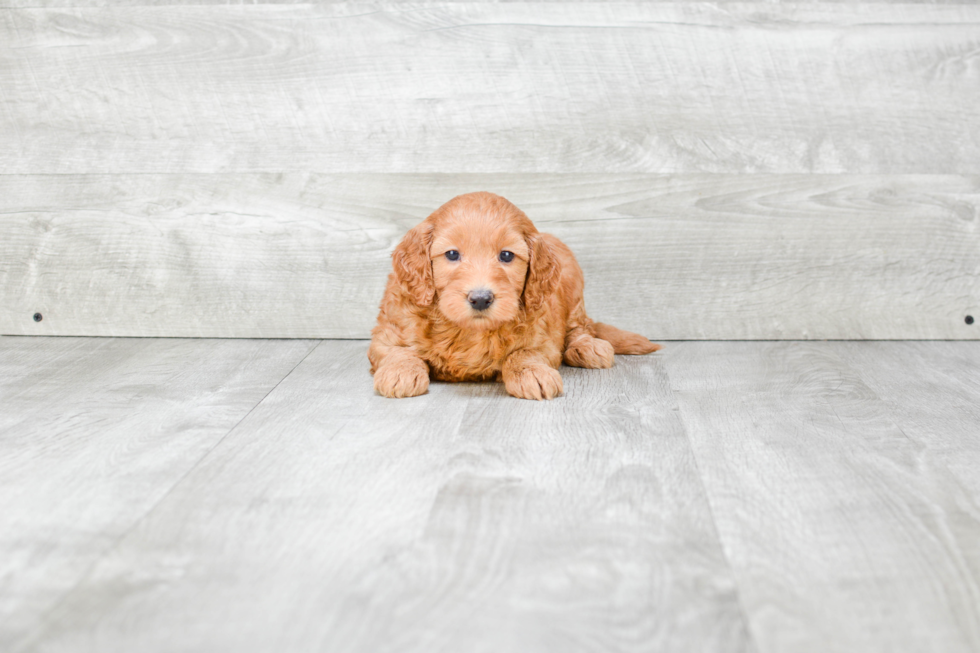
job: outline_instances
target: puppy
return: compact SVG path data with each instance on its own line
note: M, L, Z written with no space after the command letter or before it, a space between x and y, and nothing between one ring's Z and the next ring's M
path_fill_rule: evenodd
M586 368L612 367L615 354L646 354L662 348L641 336L590 320L585 311L583 300L583 274L570 249L552 235L540 233L524 213L504 198L485 191L454 197L408 233L392 253L393 271L389 277L368 354L376 392L387 397L409 397L426 393L430 379L442 381L503 381L509 395L529 399L552 399L563 392L560 363Z

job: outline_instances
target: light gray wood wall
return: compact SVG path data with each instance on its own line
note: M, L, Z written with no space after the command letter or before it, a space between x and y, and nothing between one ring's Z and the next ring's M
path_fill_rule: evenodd
M965 315L980 317L980 111L980 6L967 3L477 3L169 4L7 0L0 12L0 333L284 337L366 337L372 324L392 248L403 232L458 192L486 189L506 195L575 249L587 273L587 304L593 316L660 338L979 338L980 325L966 325Z
M475 187L500 191L525 208L541 229L557 234L573 247L587 275L587 305L593 316L660 338L975 338L963 314L980 306L976 278L980 247L975 208L980 192L980 179L958 176L666 175L326 175L292 174L0 176L0 201L12 254L0 285L7 310L0 318L0 329L9 333L180 336L364 337L370 332L389 266L388 251L441 197Z

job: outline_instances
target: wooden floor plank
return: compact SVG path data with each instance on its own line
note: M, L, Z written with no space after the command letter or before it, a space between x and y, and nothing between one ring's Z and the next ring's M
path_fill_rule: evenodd
M935 452L909 438L889 417L889 409L846 360L825 343L684 343L664 350L667 364L727 555L731 562L753 635L761 652L977 651L980 641L980 497L959 482ZM929 397L905 395L902 400L919 403ZM876 357L863 358L861 366L875 367Z
M43 624L44 616L131 527L139 520L316 345L307 341L202 341L0 337L0 644L0 650L10 651Z
M840 342L828 343L828 347L858 371L862 380L887 405L889 415L907 436L933 453L976 498L980 499L980 372L980 345L975 343L935 342Z
M564 370L566 395L552 402L528 402L508 397L499 384L434 384L425 397L389 401L373 394L365 357L366 343L324 342L51 612L26 651L184 650L287 651L752 651L731 575L717 539L692 456L659 357L621 359L612 371Z

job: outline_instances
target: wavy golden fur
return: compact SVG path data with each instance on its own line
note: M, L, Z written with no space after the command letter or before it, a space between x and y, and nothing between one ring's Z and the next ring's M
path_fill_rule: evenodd
M641 336L590 320L583 304L583 274L570 249L552 235L539 233L527 216L509 201L492 193L480 192L456 196L407 233L392 255L393 265L368 353L376 391L386 397L408 397L426 393L430 379L443 381L502 380L511 396L532 399L550 399L562 393L561 363L584 368L611 368L614 354L647 354L661 348Z

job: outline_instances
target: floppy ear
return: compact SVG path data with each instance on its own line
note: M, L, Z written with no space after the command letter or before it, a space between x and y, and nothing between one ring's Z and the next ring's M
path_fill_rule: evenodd
M419 306L427 306L432 303L435 291L430 254L430 249L433 226L431 222L423 222L408 232L392 253L394 273L399 281L408 291Z
M537 309L556 291L560 276L559 261L544 237L539 233L528 235L527 241L530 257L527 276L524 289L523 298L526 310L533 311Z

